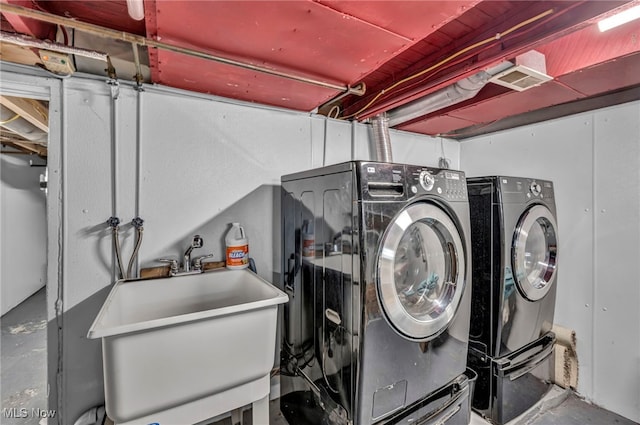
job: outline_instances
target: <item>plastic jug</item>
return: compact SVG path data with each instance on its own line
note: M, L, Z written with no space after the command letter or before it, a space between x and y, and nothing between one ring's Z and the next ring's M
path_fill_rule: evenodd
M229 269L243 269L249 267L249 251L248 240L242 226L238 223L232 223L232 227L227 233L225 238L226 248L226 267Z

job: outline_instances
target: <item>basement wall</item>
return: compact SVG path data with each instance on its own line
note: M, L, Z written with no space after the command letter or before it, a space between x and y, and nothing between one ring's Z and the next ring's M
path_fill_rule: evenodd
M35 156L1 154L0 159L0 220L1 224L0 235L0 256L1 308L0 315L3 315L46 285L46 249L47 237L45 195L39 188L40 173L44 173L44 168L30 166L29 160L33 158L36 163L44 162Z
M461 145L461 166L468 176L495 175L521 176L553 180L556 193L556 204L558 213L559 259L555 323L576 330L580 376L577 390L590 401L640 423L640 208L640 101L629 103L466 140Z
M104 402L100 340L86 340L87 332L116 277L111 234L105 223L110 216L118 216L123 223L121 234L124 262L128 263L133 247L132 219L137 216L144 218L144 236L139 256L141 267L158 265L157 258L181 255L196 233L204 238L204 247L195 251L194 255L213 253L215 259L223 259L224 235L232 221L242 222L250 241L250 250L261 276L277 284L280 272L280 175L348 160L371 158L368 126L333 120L311 114L264 107L154 86L145 87L145 92L137 92L130 85L121 84L114 102L115 90L102 79L52 79L35 70L3 63L1 91L14 95L46 94L51 100L50 119L48 233L48 278L50 409L58 409L57 424L71 424L85 411ZM436 166L443 150L454 168L459 166L459 143L391 130L394 161Z

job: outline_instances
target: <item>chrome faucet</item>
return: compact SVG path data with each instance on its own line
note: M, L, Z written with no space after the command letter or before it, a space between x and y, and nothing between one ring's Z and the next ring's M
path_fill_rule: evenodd
M200 235L195 235L192 240L191 245L187 249L183 257L183 272L191 272L191 253L194 248L201 248L203 245L203 240Z
M195 235L192 240L191 245L188 247L183 256L183 261L181 265L179 264L179 260L168 258L159 259L160 262L168 263L170 267L170 275L174 276L186 274L195 274L204 272L203 260L212 257L214 254L209 254L197 257L192 260L191 256L193 249L203 247L203 238L199 235Z

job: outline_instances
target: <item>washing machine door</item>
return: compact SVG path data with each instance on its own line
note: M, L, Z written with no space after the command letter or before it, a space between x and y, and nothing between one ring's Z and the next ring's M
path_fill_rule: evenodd
M546 295L554 283L557 268L558 250L557 231L556 221L548 208L542 205L535 205L524 212L519 220L514 233L512 248L512 267L514 271L516 284L523 296L531 301L538 301Z
M426 341L438 335L445 330L454 317L463 294L465 282L465 254L460 233L454 222L444 210L435 204L427 202L410 204L396 216L384 234L378 261L378 292L385 315L393 327L402 335L408 339Z

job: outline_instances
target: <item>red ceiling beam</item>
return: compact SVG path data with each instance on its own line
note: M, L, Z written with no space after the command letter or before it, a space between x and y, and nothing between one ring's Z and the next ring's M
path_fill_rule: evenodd
M454 65L446 66L423 85L403 93L399 90L399 94L378 102L357 117L361 119L380 113L426 95L454 82L488 67L499 61L510 58L534 48L541 43L553 40L591 24L595 18L629 1L594 2L587 1L578 3L552 2L527 2L530 6L525 10L511 16L504 22L489 29L479 36L459 40L447 53L439 53L437 57L428 57L410 67L400 75L378 87L370 88L370 95L347 106L344 115L352 114L365 106L380 90L417 72L430 66L464 47L480 40L486 39L550 8L554 7L554 13L538 22L522 28L499 42L493 43L490 50L471 51Z
M640 51L640 47L638 26L630 23L603 33L599 31L597 25L593 25L542 46L537 47L536 50L546 55L547 74L557 77L585 68L631 54Z
M536 48L540 52L546 55L547 74L555 78L562 88L572 90L579 98L621 88L629 84L621 73L624 68L625 58L640 52L640 45L637 41L637 28L633 25L627 25L602 33L598 30L597 25L593 24L588 27ZM445 128L459 120L475 120L475 124L485 123L496 119L495 113L502 107L507 107L500 113L504 117L522 112L522 105L516 105L520 96L529 107L541 98L535 89L532 93L532 97L524 93L520 95L508 89L496 85L490 84L481 91L476 97L440 110L403 124L398 127L408 131L424 132L428 129L430 134L449 132L455 130L456 126ZM618 77L598 80L594 78L595 71L587 69L602 64L610 64L600 68L611 70ZM542 106L554 105L572 99L566 98L552 99L548 97ZM592 90L584 90L580 82L584 80L581 75L590 75L588 87L595 85ZM484 110L491 111L494 115L487 117ZM471 114L462 111L472 110ZM447 120L443 116L452 118Z
M32 1L28 0L0 0L0 10L6 19L17 33L25 34L40 39L48 39L53 40L55 39L56 27L55 25L24 17L2 11L1 3L5 3L32 9L36 9L36 7Z

